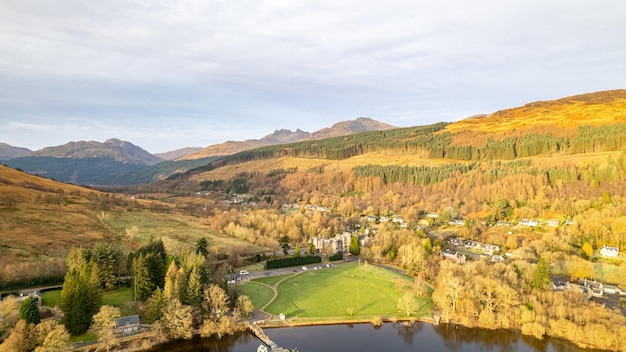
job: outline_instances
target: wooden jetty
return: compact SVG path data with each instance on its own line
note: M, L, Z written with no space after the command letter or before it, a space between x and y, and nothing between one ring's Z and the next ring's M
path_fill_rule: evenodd
M295 350L290 349L286 349L279 346L274 342L264 333L262 328L256 324L252 324L248 322L247 327L253 335L255 335L262 342L269 347L271 352L291 352Z

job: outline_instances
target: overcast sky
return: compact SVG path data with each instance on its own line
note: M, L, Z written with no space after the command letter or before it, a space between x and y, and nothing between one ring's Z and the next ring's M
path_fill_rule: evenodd
M0 142L35 150L72 141L116 138L127 140L155 154L193 145L202 147L227 141L260 138L280 128L312 132L339 122L365 116L400 127L458 120L476 114L488 113L538 100L549 100L577 94L626 87L626 1L620 0L395 1L306 1L284 0L164 1L0 0Z

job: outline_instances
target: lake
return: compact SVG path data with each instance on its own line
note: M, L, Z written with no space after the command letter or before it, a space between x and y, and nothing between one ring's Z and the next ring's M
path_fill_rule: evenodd
M407 328L400 323L387 323L378 329L368 324L318 326L266 329L265 333L280 346L286 348L297 348L301 352L336 352L356 351L363 352L386 351L427 351L431 352L444 351L482 352L487 351L526 352L564 352L591 351L578 348L572 344L561 340L549 338L541 340L522 335L519 331L476 329L444 324L436 326L426 323L417 323ZM158 346L150 350L150 352L183 352L198 351L241 352L254 352L261 342L247 332L232 336L219 340L195 338L190 341L180 341Z

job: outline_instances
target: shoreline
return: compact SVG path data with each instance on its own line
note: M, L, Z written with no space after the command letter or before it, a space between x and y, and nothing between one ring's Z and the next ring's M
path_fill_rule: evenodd
M335 319L327 320L316 318L310 318L313 320L296 320L286 319L283 321L272 320L270 324L265 321L261 323L255 322L254 324L264 329L284 328L293 327L318 326L328 325L329 326L334 325L357 324L371 324L373 317L368 318L344 319ZM394 317L388 318L380 317L383 323L387 323L410 322L410 323L421 322L437 325L432 318L422 317Z
M295 327L322 326L344 325L357 324L372 324L372 318L357 318L353 319L330 319L311 318L311 320L287 319L283 321L279 320L271 320L271 322L246 320L240 322L243 324L255 325L263 329L281 329ZM126 336L121 342L119 351L128 352L132 352L147 351L157 346L167 343L172 341L165 341L157 342L150 340L155 334L152 331L134 336ZM452 326L462 326L468 329L499 330L517 331L528 337L537 339L535 336L523 334L521 328L497 329L491 329L479 326L469 326L456 322L442 322L437 325L432 317L401 317L381 318L384 324L391 323L428 323L434 326L445 324ZM67 351L91 351L97 349L101 343L96 342L87 346L71 347ZM561 337L548 335L546 333L545 337L565 341L583 349L600 350L596 347L582 346L573 341ZM263 343L248 327L238 331L250 334ZM201 334L196 330L193 335L194 338ZM140 347L136 344L142 340L145 341ZM216 337L209 337L206 339L213 339Z

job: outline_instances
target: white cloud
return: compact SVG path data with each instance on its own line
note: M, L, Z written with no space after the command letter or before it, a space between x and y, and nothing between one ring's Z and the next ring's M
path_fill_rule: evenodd
M114 122L121 130L110 129L110 135L148 125L157 127L196 125L199 129L235 130L232 126L252 126L250 133L286 127L313 130L360 116L370 116L391 124L404 125L455 119L530 102L597 90L621 88L626 80L626 3L618 0L582 1L428 1L338 1L320 2L264 0L252 1L152 1L148 2L110 1L94 3L75 0L56 2L29 0L3 0L0 15L0 121L20 121L27 123L33 119L99 121ZM33 135L19 134L22 141L0 130L0 141L14 140L19 145L34 145ZM69 140L83 139L84 129L67 129L54 134ZM184 147L187 141L163 136L158 146ZM196 138L239 138L238 134L203 132ZM169 135L189 137L195 129ZM142 138L138 131L128 137Z

